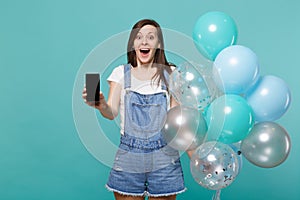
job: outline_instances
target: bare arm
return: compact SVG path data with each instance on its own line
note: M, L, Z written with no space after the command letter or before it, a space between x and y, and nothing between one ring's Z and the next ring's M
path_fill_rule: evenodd
M102 92L100 92L100 99L99 103L95 104L91 103L86 101L86 96L87 96L85 86L84 88L82 96L86 104L95 108L99 110L103 117L112 120L118 115L119 109L120 98L121 92L121 85L115 82L109 82L110 87L109 90L109 94L107 102Z
M170 108L172 108L176 106L179 106L180 105L175 99L173 96L170 96Z

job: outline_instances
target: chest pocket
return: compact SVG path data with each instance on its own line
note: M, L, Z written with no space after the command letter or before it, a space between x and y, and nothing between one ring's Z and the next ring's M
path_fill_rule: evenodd
M129 107L128 114L128 119L132 129L136 131L145 133L146 132L159 132L162 128L163 124L162 122L166 115L166 101L167 101L165 93L160 93L148 95L145 95L134 92L130 92L132 93L127 96L131 99L127 99Z

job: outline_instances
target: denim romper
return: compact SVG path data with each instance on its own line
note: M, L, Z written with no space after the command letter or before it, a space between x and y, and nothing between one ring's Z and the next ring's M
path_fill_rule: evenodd
M119 148L116 154L113 167L110 173L109 179L106 186L109 190L127 195L138 196L163 196L177 194L185 191L183 174L178 151L168 146L162 135L161 131L167 112L167 104L166 85L162 82L162 88L163 92L152 94L141 94L131 90L131 65L124 65L124 82L125 96L124 100L125 114L124 133L121 137Z

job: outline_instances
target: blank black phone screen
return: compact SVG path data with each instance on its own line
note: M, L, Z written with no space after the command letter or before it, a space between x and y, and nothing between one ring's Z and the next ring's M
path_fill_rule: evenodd
M89 102L99 102L100 84L100 75L97 73L86 73L86 89L87 95L86 100Z

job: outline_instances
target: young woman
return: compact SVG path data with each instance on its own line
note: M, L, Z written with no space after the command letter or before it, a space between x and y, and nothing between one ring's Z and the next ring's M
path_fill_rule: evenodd
M110 87L109 94L107 101L105 100L104 95L100 92L100 103L96 105L86 102L86 90L83 91L83 98L87 104L94 107L99 110L104 117L113 120L120 112L121 124L121 138L120 143L106 187L113 192L116 200L139 200L149 196L149 199L164 200L176 199L177 194L185 191L183 174L178 151L169 147L163 138L161 131L166 114L168 109L177 105L175 100L168 94L168 77L172 70L165 56L163 35L159 24L153 20L145 19L137 22L132 28L129 39L127 49L127 54L128 64L123 65L115 68L109 77L108 82Z

